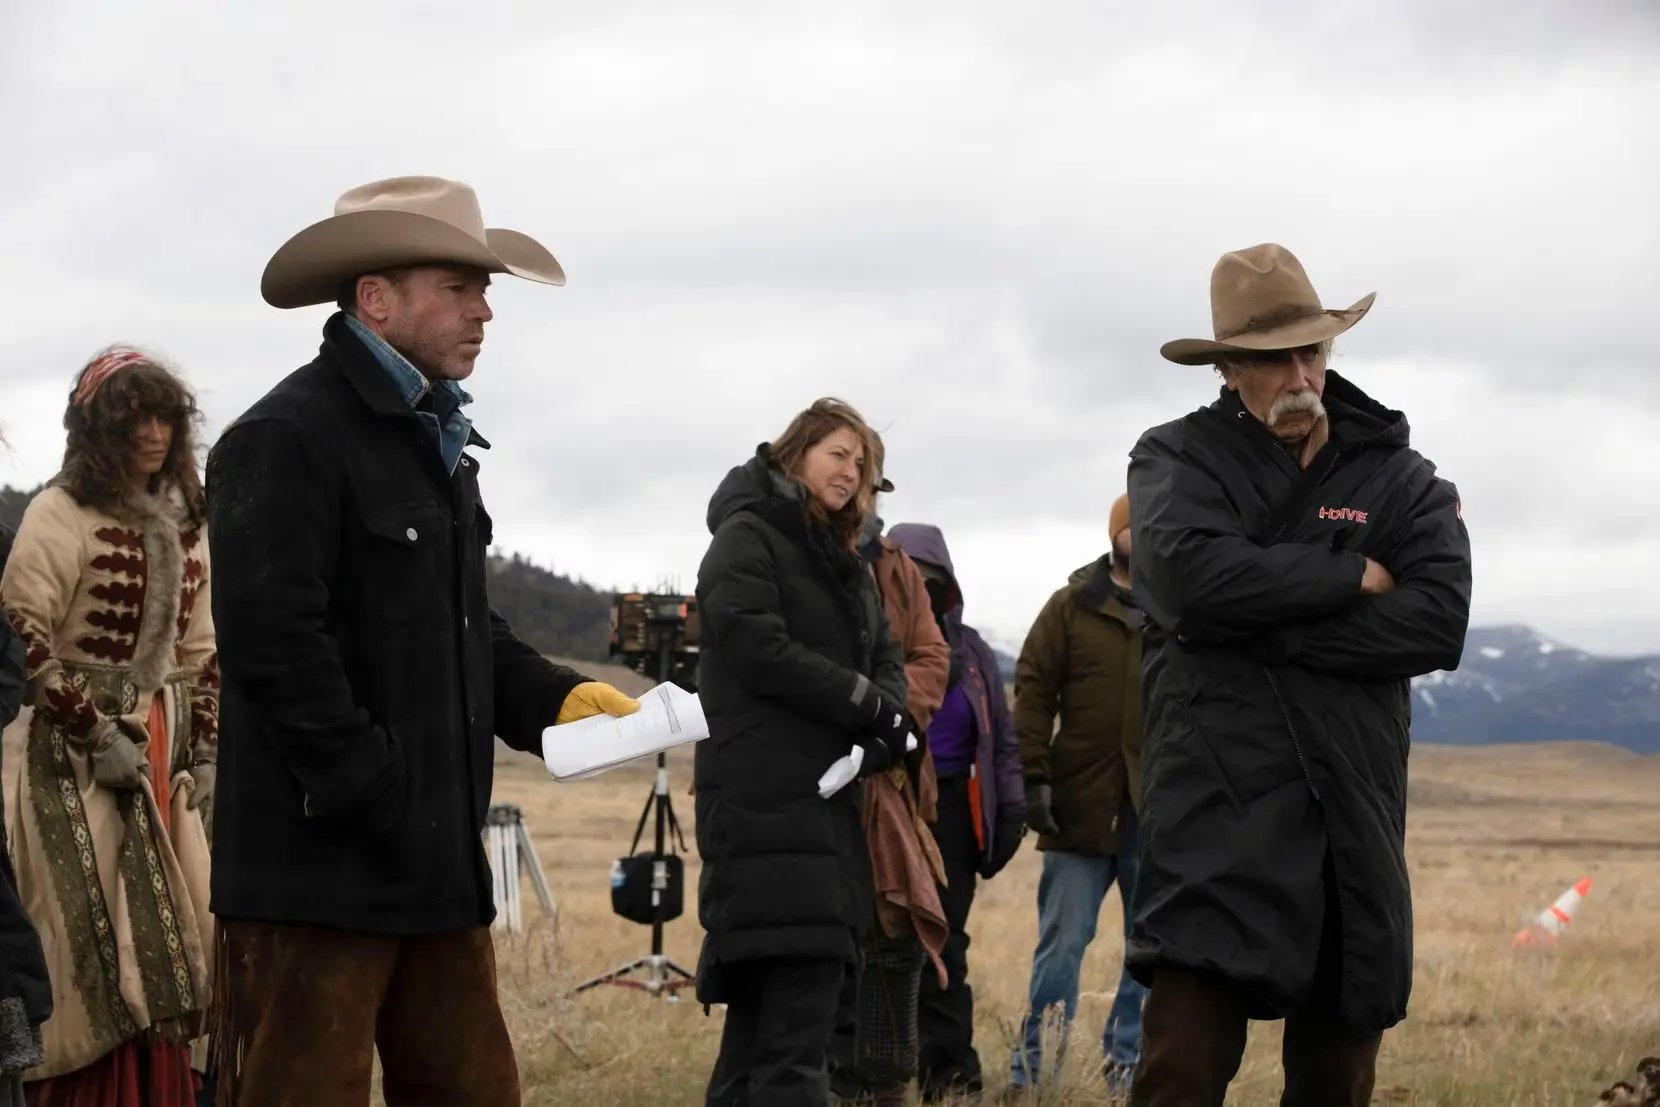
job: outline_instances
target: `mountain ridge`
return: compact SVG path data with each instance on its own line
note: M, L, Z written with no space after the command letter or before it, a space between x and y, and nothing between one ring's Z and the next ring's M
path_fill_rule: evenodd
M1522 624L1470 628L1459 669L1428 674L1413 681L1413 739L1460 745L1486 745L1504 742L1602 741L1642 753L1660 753L1660 656L1604 657L1568 646Z
M1660 754L1660 655L1605 657L1569 646L1523 624L1501 624L1470 628L1458 669L1427 674L1412 681L1412 740L1437 744L1474 746L1561 741L1598 741L1643 754ZM1006 680L1011 682L1018 649L1004 636L987 636Z

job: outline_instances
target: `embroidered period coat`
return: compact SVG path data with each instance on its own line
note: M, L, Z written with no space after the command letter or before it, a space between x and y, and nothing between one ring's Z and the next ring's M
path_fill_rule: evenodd
M215 756L218 675L208 594L209 553L201 527L189 524L177 493L147 498L112 515L83 506L55 483L38 494L25 512L0 584L0 605L24 642L32 714L21 771L8 807L19 894L40 936L52 984L54 1013L43 1027L47 1061L26 1078L41 1079L80 1069L145 1031L178 1043L200 1035L210 995L211 917L208 912L208 848L201 810L188 810L193 758ZM168 795L156 795L147 779L140 791L112 790L94 782L89 755L94 728L106 717L124 717L145 734L153 699L161 696L169 743ZM158 803L167 805L171 830L165 829Z

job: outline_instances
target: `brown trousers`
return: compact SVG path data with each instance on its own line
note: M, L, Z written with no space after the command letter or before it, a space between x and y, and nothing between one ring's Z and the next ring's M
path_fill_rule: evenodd
M224 922L226 1007L221 1017L224 1053L216 1107L365 1107L369 1102L374 1054L380 1052L384 1101L392 1107L520 1107L516 1061L498 1001L493 941L487 928L415 938L395 938L312 926L228 920Z
M1143 1008L1142 1054L1131 1086L1132 1107L1222 1107L1227 1087L1238 1071L1246 1042L1247 1010L1235 984L1218 974L1161 963ZM1285 1019L1282 1059L1285 1083L1280 1107L1367 1107L1371 1102L1381 1035L1355 1037L1337 1023L1342 941L1332 862L1328 855L1323 873L1326 899L1314 978L1305 1006Z
M1227 1087L1239 1069L1246 1041L1247 1016L1232 983L1215 974L1161 964L1143 1010L1142 1054L1133 1080L1130 1103L1136 1107L1222 1107ZM1282 1056L1285 1084L1281 1107L1366 1107L1371 1101L1381 1036L1355 1037L1344 1032L1329 1012L1313 1009L1286 1018Z

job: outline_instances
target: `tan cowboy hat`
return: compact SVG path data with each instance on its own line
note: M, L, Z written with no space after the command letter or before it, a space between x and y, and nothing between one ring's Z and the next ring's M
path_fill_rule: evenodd
M1212 270L1211 299L1215 340L1179 339L1161 346L1161 354L1170 361L1190 365L1212 364L1230 354L1293 349L1330 339L1352 327L1368 312L1377 293L1370 293L1345 310L1324 308L1300 262L1288 249L1272 243L1224 254Z
M476 194L467 184L431 176L404 176L369 183L344 193L336 203L334 215L302 230L283 244L268 262L260 282L263 299L277 308L294 308L335 301L343 282L363 274L403 265L446 263L472 265L491 273L506 273L546 284L563 285L566 277L556 258L533 238L516 231L484 227Z

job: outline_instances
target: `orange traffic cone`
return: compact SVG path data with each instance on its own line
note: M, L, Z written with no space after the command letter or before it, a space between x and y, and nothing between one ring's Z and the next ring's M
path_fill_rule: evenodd
M1515 936L1514 943L1518 948L1540 942L1547 945L1554 945L1558 937L1571 921L1573 914L1590 890L1592 880L1587 876L1567 890L1549 907L1544 910Z

